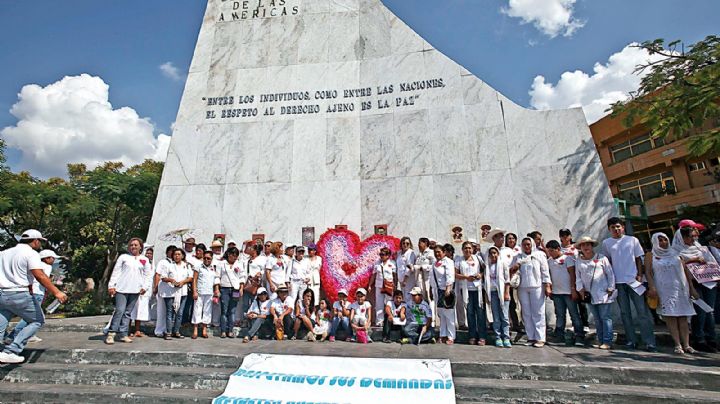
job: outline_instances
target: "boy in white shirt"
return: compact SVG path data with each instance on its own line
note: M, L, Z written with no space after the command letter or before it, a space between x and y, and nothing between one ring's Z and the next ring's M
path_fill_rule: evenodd
M644 268L641 258L645 255L638 239L632 236L625 235L625 228L622 220L616 217L612 217L607 222L607 226L611 234L610 238L605 239L602 244L602 254L608 258L615 274L616 289L618 293L617 300L620 310L627 343L626 348L633 349L637 347L634 322L630 304L634 305L642 338L646 345L647 351L653 352L657 350L655 341L653 321L643 295L637 294L631 286L636 281L643 282Z
M383 342L388 343L392 342L390 339L390 334L391 330L401 330L406 323L406 306L402 299L404 294L402 290L395 290L392 300L386 304L384 309L385 313L385 317L383 323Z
M574 259L569 259L561 250L560 242L551 239L546 245L546 251L548 255L548 263L552 285L552 293L551 297L554 303L556 319L556 324L554 332L554 338L559 342L565 342L566 314L569 310L574 332L574 337L570 342L574 345L578 342L584 341L584 335L582 321L579 312L577 301L579 296L575 288L576 280Z

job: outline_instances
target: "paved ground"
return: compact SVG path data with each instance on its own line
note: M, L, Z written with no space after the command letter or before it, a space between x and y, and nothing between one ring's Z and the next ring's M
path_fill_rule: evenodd
M343 342L314 343L303 341L276 341L262 340L245 344L239 339L221 339L217 337L166 341L155 337L138 338L131 344L117 343L111 346L104 344L102 335L96 331L72 331L76 330L99 329L107 320L106 316L56 320L48 320L48 324L38 335L44 341L27 346L33 349L96 349L120 351L173 352L191 352L234 355L240 357L252 352L300 355L399 358L448 358L454 363L472 363L493 362L530 364L535 363L566 365L609 365L627 367L653 367L684 368L688 370L720 366L720 354L701 354L682 356L674 355L669 347L664 347L657 353L619 349L606 351L589 348L557 346L548 345L544 348L534 348L517 345L510 349L503 349L492 346L481 347L458 344L450 346L440 344L415 346L377 342L366 345Z

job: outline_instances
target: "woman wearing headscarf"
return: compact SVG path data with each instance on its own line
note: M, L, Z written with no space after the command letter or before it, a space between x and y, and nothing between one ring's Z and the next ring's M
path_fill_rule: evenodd
M685 264L703 264L707 262L713 263L717 263L712 255L707 249L696 242L693 236L695 229L691 227L683 227L676 231L673 239L672 246L673 251L678 254ZM706 352L717 352L717 349L714 317L712 313L707 313L703 310L697 310L697 315L692 317L691 322L692 331L691 335L695 349ZM701 299L711 307L714 307L717 296L717 282L711 282L699 283L693 279L692 282L694 288L700 296Z
M676 252L670 248L670 241L664 233L655 233L652 237L652 258L645 261L646 275L649 287L648 293L650 297L658 296L660 300L660 306L658 312L666 323L675 344L675 354L694 353L695 351L689 344L688 316L696 315L690 297L699 297L691 282L691 276L682 260Z
M545 253L534 249L534 240L528 237L522 239L521 248L521 253L515 257L510 268L510 274L519 273L520 277L520 284L518 288L519 299L522 307L522 316L528 339L528 345L540 348L545 345L546 335L545 302L545 297L551 294L551 281L547 259Z
M410 238L406 236L400 240L400 251L398 251L396 260L399 286L399 288L403 293L404 300L409 303L411 297L409 292L417 285L417 279L414 267L416 259L416 255L413 249L412 243Z

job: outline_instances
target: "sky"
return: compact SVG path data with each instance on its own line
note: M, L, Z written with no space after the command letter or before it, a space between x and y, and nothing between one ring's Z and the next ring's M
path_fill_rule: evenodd
M83 162L91 167L105 160L119 160L131 165L147 158L164 159L205 7L205 0L128 0L111 2L92 0L0 0L0 136L9 146L7 153L12 170L27 170L37 177L64 176L67 162ZM512 100L528 108L549 109L583 106L589 123L598 119L610 103L624 98L637 87L640 77L633 74L634 66L648 59L648 55L628 45L657 38L680 39L689 45L719 31L720 1L708 0L383 0L386 6L435 47Z

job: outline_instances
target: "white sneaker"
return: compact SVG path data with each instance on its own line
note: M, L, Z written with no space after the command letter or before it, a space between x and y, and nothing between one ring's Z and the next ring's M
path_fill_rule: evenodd
M16 364L21 363L25 361L25 358L21 356L11 353L2 352L1 354L0 352L0 363L12 364Z
M42 342L42 339L38 337L34 336L28 340L28 343L37 343Z

